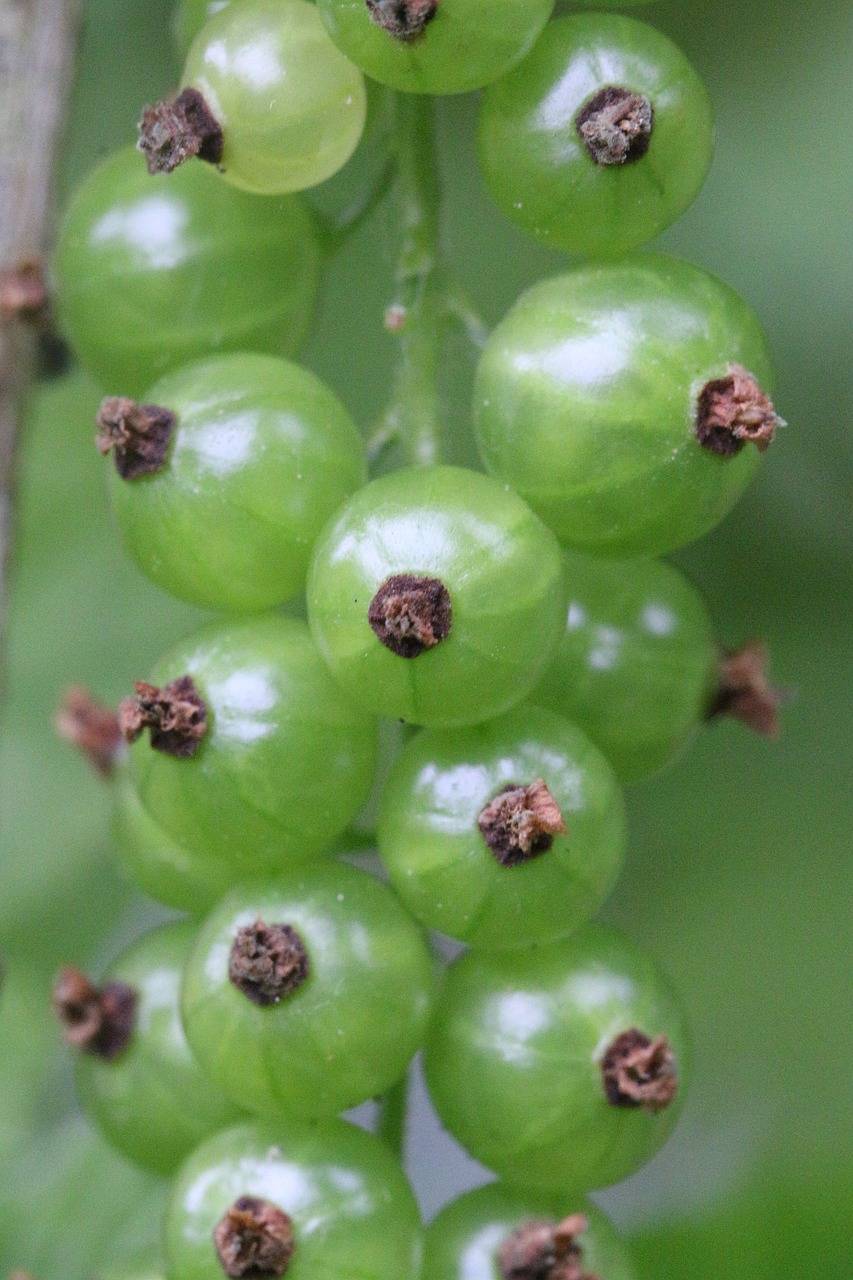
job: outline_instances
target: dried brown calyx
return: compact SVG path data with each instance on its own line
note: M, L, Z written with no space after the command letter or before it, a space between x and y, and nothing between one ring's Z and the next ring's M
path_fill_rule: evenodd
M759 640L754 640L735 650L721 652L718 670L718 686L706 714L708 720L724 715L733 716L762 736L777 736L779 732L779 711L784 699L783 693L768 680L768 656L765 644Z
M218 165L222 160L224 141L222 128L198 89L187 87L173 100L166 100L145 107L139 126L138 148L146 157L148 172L152 175L170 173L186 161L194 157Z
M639 160L647 153L653 129L654 111L649 99L623 87L610 85L601 89L575 115L575 125L589 155L596 164L603 167L619 166Z
M58 734L82 753L102 778L110 777L124 748L124 741L117 714L110 708L98 703L84 687L75 686L68 689L56 714L54 723Z
M124 738L129 742L135 742L147 727L150 731L151 748L176 757L186 758L194 755L208 729L208 710L189 675L170 682L162 688L143 682L135 682L135 696L122 700L119 709L119 723Z
M431 20L435 17L439 7L439 0L366 0L366 4L372 20L382 27L391 35L401 40L410 41L421 35Z
M677 1092L678 1080L676 1061L666 1035L652 1039L637 1029L631 1029L616 1037L605 1052L600 1064L606 1098L611 1105L630 1108L641 1107L652 1113L662 1110L672 1102Z
M103 456L114 450L116 470L123 480L133 480L159 471L163 468L177 421L176 416L169 410L155 405L139 404L125 397L108 397L103 400L95 420L97 429L95 443Z
M99 988L93 985L81 971L72 967L65 967L60 972L55 982L52 995L54 1011L62 1026L66 1043L78 1051L96 1056L106 1061L112 1061L120 1055L128 1043L134 1029L137 1000L137 994L133 988L121 982L108 982Z
M578 1238L588 1227L588 1220L582 1214L573 1214L557 1224L547 1221L531 1221L523 1224L502 1243L498 1252L498 1265L502 1280L599 1280L583 1265L583 1250Z
M544 781L540 778L525 786L511 784L504 788L483 808L478 818L478 826L490 850L501 865L511 867L527 861L551 849L554 836L567 834L567 829L560 809Z
M229 957L229 980L252 1002L262 1007L273 1006L297 990L308 977L309 967L307 950L298 932L292 926L285 924L268 925L257 919L253 924L239 928L235 937Z
M243 1196L236 1200L216 1226L213 1235L215 1247L225 1274L233 1280L264 1280L268 1278L285 1276L295 1251L295 1243L292 1222L289 1216L273 1204L255 1197Z
M755 377L740 365L730 364L725 377L708 381L699 392L695 422L695 433L700 444L719 457L732 457L741 451L748 442L754 443L760 452L764 452L772 441L777 428L786 424L776 413L771 399L762 390Z
M368 610L369 624L382 644L398 656L409 659L415 658L447 638L452 628L452 610L450 594L439 579L409 574L391 575L374 595Z

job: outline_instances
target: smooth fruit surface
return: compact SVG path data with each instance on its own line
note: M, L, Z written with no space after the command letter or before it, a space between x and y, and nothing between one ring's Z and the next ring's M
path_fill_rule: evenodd
M546 1191L584 1191L609 1185L639 1168L662 1145L673 1128L685 1091L686 1048L679 1013L651 963L616 931L590 924L564 943L494 957L472 952L451 967L441 992L427 1047L425 1064L430 1093L446 1128L477 1158L511 1184ZM666 1035L675 1055L679 1086L674 1101L655 1114L642 1107L614 1106L605 1097L600 1062L612 1040L635 1028L651 1038Z
M498 1264L499 1251L509 1237L525 1224L533 1222L559 1223L570 1215L580 1214L587 1220L587 1227L576 1238L580 1250L578 1280L592 1274L604 1280L633 1280L633 1272L625 1246L604 1214L584 1198L575 1195L542 1197L529 1193L520 1193L500 1184L490 1184L461 1196L441 1211L426 1231L423 1275L431 1280L510 1280Z
M207 608L256 612L302 593L311 550L322 525L367 476L361 436L339 399L307 369L270 356L242 353L199 362L168 375L145 393L145 400L174 412L177 422L164 466L152 475L124 481L111 464L108 469L112 507L127 551L143 571L167 592Z
M701 80L677 46L649 25L622 16L576 13L548 24L530 54L515 70L490 87L484 98L478 132L479 162L492 196L514 223L543 242L570 253L610 255L623 253L648 241L680 216L701 189L712 158L713 116L710 98ZM603 90L615 87L643 97L652 109L651 131L644 154L616 163L596 163L579 132L578 113Z
M186 972L181 1007L189 1041L206 1072L232 1098L246 1109L262 1114L331 1115L379 1094L402 1076L425 1035L433 991L433 963L421 933L386 887L368 875L336 861L300 874L242 886L232 892L205 922ZM295 928L307 954L307 978L277 1003L264 1006L255 1003L229 979L230 954L238 930L258 922Z
M520 499L489 478L457 467L405 469L373 481L350 500L319 538L309 574L308 599L310 625L320 651L340 684L372 712L418 724L445 725L479 721L496 715L524 697L552 653L562 626L564 596L560 555L555 539ZM452 604L452 625L448 637L411 660L389 651L376 637L367 618L371 602L389 577L400 574L426 575L445 584Z
M131 748L130 774L144 808L179 845L229 861L235 882L263 868L282 867L310 859L332 844L368 797L375 761L375 728L371 721L342 695L321 662L304 624L285 617L266 615L241 621L216 622L177 645L156 667L152 682L160 687L185 674L193 679L209 712L209 729L192 759L181 759L153 750L145 736Z
M184 967L195 940L196 926L180 921L148 932L129 946L107 971L106 980L128 984L137 994L133 1032L121 1055L109 1062L92 1055L79 1055L75 1067L75 1084L82 1107L126 1158L155 1172L168 1175L207 1136L240 1119L241 1112L200 1069L188 1045L179 1014L179 993Z
M211 17L190 46L181 84L199 90L223 131L222 169L227 182L251 192L266 194L298 191L321 183L343 166L359 142L366 118L366 92L361 72L343 55L331 40L314 5L302 0L244 0Z
M255 1123L224 1131L201 1146L185 1164L175 1184L165 1221L166 1272L170 1280L221 1280L223 1272L213 1241L213 1231L231 1205L244 1196L256 1197L277 1207L292 1220L295 1245L286 1280L340 1280L347 1276L363 1280L418 1280L422 1246L420 1219L414 1199L398 1162L373 1136L345 1122L333 1121L311 1124L289 1121Z
M463 730L424 730L405 747L384 790L378 824L378 846L398 894L414 915L424 923L476 948L497 949L522 947L563 937L597 910L616 880L621 864L625 838L623 809L618 787L608 763L585 735L560 717L542 709L523 706L495 720ZM514 865L503 865L488 846L477 820L486 805L507 786L524 786L543 779L562 815L568 834L553 836L550 848Z
M310 213L297 197L259 199L230 188L205 163L188 164L167 177L151 178L139 152L128 147L107 159L84 180L66 212L54 257L59 309L64 332L85 367L105 389L136 397L164 372L214 352L248 350L292 355L299 348L311 324L319 277L319 249Z
M759 454L751 444L730 458L717 456L701 445L694 434L700 392L708 382L725 378L731 365L746 368L768 392L771 380L769 353L757 319L740 297L718 279L684 261L648 253L613 265L587 266L537 284L524 293L490 337L478 368L474 396L475 430L486 469L515 488L567 546L613 557L657 554L680 547L707 532L729 511L758 467Z
M566 552L566 577L570 592L566 629L554 659L531 695L531 701L565 716L581 727L600 748L623 783L651 775L666 766L685 746L703 718L715 685L717 654L709 613L700 594L679 571L661 561L608 561Z
M399 38L372 16L366 0L319 0L318 8L337 46L372 78L391 87L409 92L437 94L460 93L479 88L503 75L526 54L553 11L553 0L502 0L499 5L490 0L440 0L422 31L412 38ZM376 7L394 13L395 6L381 1ZM422 8L404 0L396 9Z
M172 24L172 32L176 46L181 56L185 57L192 42L209 19L232 3L239 2L239 0L179 0L173 9Z

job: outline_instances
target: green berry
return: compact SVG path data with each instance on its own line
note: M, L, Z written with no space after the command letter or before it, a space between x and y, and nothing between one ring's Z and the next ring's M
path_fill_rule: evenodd
M302 622L272 615L213 624L176 646L155 669L152 685L137 685L137 695L125 704L125 731L137 740L130 757L130 777L145 811L179 847L229 863L232 884L253 874L310 860L331 846L360 808L369 793L375 762L375 727L368 717L347 702L326 671ZM188 738L176 743L161 727L169 716L185 717ZM151 724L156 750L142 733L143 724ZM189 679L193 689L184 692L185 679ZM193 712L196 697L202 708Z
M563 624L564 591L558 543L520 499L491 479L456 467L431 467L399 471L372 482L351 498L318 540L309 574L308 601L310 625L319 648L336 679L360 703L378 715L397 717L416 724L447 725L483 721L524 698L552 653Z
M127 400L105 400L99 419L105 451L125 438L134 410L139 420L143 446L152 405L165 408L173 420L169 438L149 472L127 471L128 447L120 443L115 449L117 467L109 469L112 506L126 549L139 567L164 590L206 608L258 611L302 593L312 545L325 521L367 477L360 434L338 398L309 371L271 356L245 354L216 357L190 365L164 378L145 393L146 404L127 410Z
M185 1164L175 1184L166 1216L164 1237L168 1280L222 1280L223 1276L287 1276L287 1280L419 1280L422 1239L418 1210L399 1163L373 1136L349 1124L334 1120L309 1124L289 1119L285 1122L257 1122L221 1132L201 1146ZM261 1203L242 1209L236 1207L247 1200Z
M503 75L527 53L550 16L554 0L469 0L319 0L318 7L332 37L345 54L372 78L395 89L416 93L447 94L466 92L479 88Z
M652 964L617 932L590 924L566 941L546 947L491 956L471 952L450 969L442 989L427 1046L425 1065L431 1095L446 1127L477 1158L511 1184L547 1192L584 1191L608 1185L635 1171L657 1151L672 1130L685 1094L686 1051L680 1016Z
M483 725L453 730L425 730L408 743L393 769L383 795L378 824L379 849L402 901L420 921L472 946L489 950L522 947L563 937L596 912L617 878L625 842L623 806L608 762L578 729L552 713L526 705Z
M194 359L216 352L249 350L291 355L301 346L311 323L319 278L319 248L311 216L298 197L259 199L229 187L204 165L186 166L167 180L150 178L137 151L126 149L109 158L86 178L66 211L54 259L60 317L66 335L82 363L101 385L137 397L159 376Z
M515 70L490 87L483 100L478 136L480 165L492 196L515 223L544 243L571 253L608 255L624 253L660 233L683 213L701 188L710 165L713 140L712 106L704 85L678 47L653 28L630 18L597 14L574 14L549 23L533 50Z
M718 654L707 609L697 590L675 568L658 561L602 561L574 553L566 553L566 575L570 593L565 632L554 659L531 696L531 701L560 713L580 726L603 752L622 781L632 781L657 772L676 758L705 717L718 683Z
M366 117L366 92L362 73L340 53L326 31L315 6L302 0L243 0L211 17L190 46L181 81L182 93L174 103L147 109L142 122L141 148L146 152L152 173L169 171L193 153L216 162L227 182L253 193L272 194L299 191L324 181L344 166L360 140ZM185 151L185 131L180 113L189 108L191 125L202 114L202 132L195 150ZM162 147L162 127L168 132L174 121L177 133Z
M172 22L172 32L176 46L182 58L185 58L192 42L209 20L216 14L239 0L179 0L173 11Z
M196 937L196 927L181 921L144 933L111 965L100 993L75 970L64 970L55 990L57 1007L71 1041L79 1046L74 1080L81 1105L117 1149L134 1162L157 1173L170 1174L202 1139L239 1119L241 1111L202 1072L188 1046L179 1014L179 993L184 967ZM115 1017L117 1006L109 996L123 988L125 1004L118 1006L123 1025L113 1027L112 1037L80 1038L97 1018Z
M540 283L524 293L489 338L477 372L474 401L476 437L487 470L516 489L567 546L613 557L657 554L680 547L709 531L727 513L750 480L779 422L766 393L771 377L769 355L758 321L743 301L721 281L690 264L660 255L640 255L615 265L588 266Z
M566 1276L572 1280L634 1280L626 1248L605 1215L587 1200L574 1194L546 1196L517 1192L499 1183L481 1187L456 1199L439 1213L426 1231L423 1275L431 1280L553 1280Z
M380 1094L402 1077L425 1036L433 989L433 963L421 934L389 890L371 876L335 861L301 873L236 888L205 922L187 968L182 997L182 1013L189 1042L206 1072L227 1095L246 1109L261 1114L330 1115Z

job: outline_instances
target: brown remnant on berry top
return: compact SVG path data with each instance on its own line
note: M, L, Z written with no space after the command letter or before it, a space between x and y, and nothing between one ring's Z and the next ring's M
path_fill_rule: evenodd
M107 982L101 988L95 987L79 969L65 966L60 972L55 982L52 995L54 1011L62 1026L66 1043L78 1051L96 1056L106 1061L112 1061L120 1055L128 1043L134 1028L137 1000L137 994L133 988L121 982Z
M649 99L624 87L608 85L595 94L575 115L575 126L592 160L601 167L619 166L639 160L647 153L653 129L654 111Z
M577 1239L588 1227L588 1220L582 1214L573 1214L557 1224L547 1221L532 1221L524 1223L503 1241L498 1252L498 1265L502 1280L599 1280L583 1266L583 1250Z
M119 722L124 738L129 742L135 742L147 727L150 731L150 742L153 749L180 758L188 758L195 754L208 729L207 708L190 676L184 676L170 682L161 688L145 682L135 682L135 696L122 700L119 709Z
M136 147L145 155L148 171L152 175L170 173L186 161L194 157L218 165L222 160L224 141L222 128L201 93L195 88L187 87L173 100L165 100L146 106L139 124L139 138Z
M101 777L110 778L123 749L123 737L117 714L110 708L98 703L86 688L74 685L66 691L54 721L56 730L60 737L74 746L83 754Z
M483 809L478 818L478 826L490 850L501 865L511 867L521 864L551 849L554 835L567 835L567 829L560 809L543 779L539 778L527 786L508 784Z
M377 591L369 605L368 618L370 626L383 645L399 657L414 659L449 636L452 624L452 610L450 594L439 579L409 574L391 575Z
M753 640L736 650L721 652L718 670L718 686L706 714L708 720L724 715L732 715L760 735L774 737L779 734L779 710L783 701L783 692L771 684L767 676L768 656L766 645L761 640Z
M732 457L739 453L748 442L754 443L760 452L764 452L772 441L777 428L786 424L775 411L772 401L762 390L755 377L740 365L730 363L725 377L708 381L699 392L695 423L696 436L702 446L719 457Z
M226 1275L234 1280L264 1280L285 1276L296 1248L291 1217L266 1200L250 1196L242 1196L233 1203L214 1229L213 1237L219 1260Z
M239 928L232 945L229 961L229 980L256 1005L267 1007L274 1005L297 990L308 977L309 969L308 955L303 941L296 929L287 924L268 925L259 919L252 924Z
M97 430L95 442L100 453L105 456L113 450L116 469L121 478L128 481L159 472L163 468L177 421L175 414L158 405L140 404L126 397L107 397L102 401L95 420Z
M371 19L396 38L405 41L412 41L421 35L430 21L435 17L439 7L439 0L365 0Z
M637 1029L630 1029L615 1038L605 1052L600 1064L605 1095L611 1105L629 1108L641 1107L654 1114L673 1102L678 1086L678 1077L675 1057L666 1036L661 1035L653 1039Z

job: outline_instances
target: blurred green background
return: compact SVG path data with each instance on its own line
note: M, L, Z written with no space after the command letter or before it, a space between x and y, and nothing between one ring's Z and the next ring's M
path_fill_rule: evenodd
M853 385L849 352L853 290L853 95L850 91L851 0L757 0L740 6L707 0L664 0L634 9L679 41L707 80L718 111L717 159L698 202L660 244L722 275L750 301L765 323L777 364L777 405L789 422L747 498L717 532L679 558L708 595L724 642L764 635L771 645L775 678L795 692L779 743L756 741L735 725L709 729L672 771L629 795L632 837L628 869L606 913L658 956L684 998L695 1042L695 1083L680 1131L652 1166L606 1198L635 1237L641 1273L650 1280L762 1280L785 1275L848 1280L853 1270L853 1141L850 925L853 890L851 761ZM107 796L77 758L52 736L52 713L66 684L83 681L105 699L116 701L168 643L199 616L154 591L125 561L110 527L91 424L101 391L79 373L37 391L20 455L17 540L5 656L5 701L0 732L0 948L7 968L0 1000L0 1272L23 1266L43 1280L82 1280L154 1238L160 1187L111 1156L75 1119L67 1066L48 1015L49 982L59 962L101 965L154 913L121 882L110 863ZM62 179L63 196L96 159L131 138L141 104L169 90L177 72L168 41L168 0L86 0L78 82ZM393 347L381 327L395 242L393 209L386 205L330 269L307 362L339 390L365 426L381 409ZM475 102L447 99L438 111L448 201L447 246L457 270L489 322L498 319L523 286L565 262L532 246L489 206L472 164ZM452 417L464 423L470 360L460 349L449 356Z

